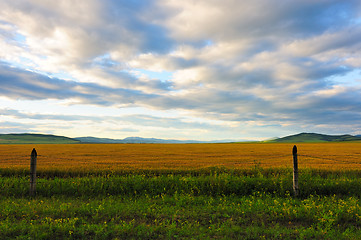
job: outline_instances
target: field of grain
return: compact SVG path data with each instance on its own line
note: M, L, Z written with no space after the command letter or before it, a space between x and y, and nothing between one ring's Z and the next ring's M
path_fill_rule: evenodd
M262 143L233 143L229 144L50 144L28 145L0 145L0 168L25 169L29 168L29 160L31 151L34 146L38 153L38 170L76 170L83 171L94 170L101 171L108 170L112 171L145 170L191 170L217 167L233 169L244 169L256 167L269 168L292 168L292 150L293 144L287 143L276 143L272 144ZM298 151L299 168L346 170L361 169L361 143L297 143Z

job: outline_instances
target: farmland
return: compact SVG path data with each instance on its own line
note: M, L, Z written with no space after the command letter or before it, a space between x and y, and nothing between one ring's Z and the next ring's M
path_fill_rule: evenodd
M361 143L308 143L298 144L300 176L300 194L298 198L292 196L292 144L265 144L241 143L237 144L128 144L20 145L0 145L0 238L35 239L126 239L211 239L215 238L268 239L358 239L361 232ZM34 146L38 152L38 180L36 197L28 197L29 179L28 175L30 152Z
M197 170L212 167L222 167L230 169L249 169L256 165L263 168L288 168L292 166L292 150L293 144L287 143L268 144L252 143L242 143L238 144L70 144L55 144L23 145L0 145L1 158L0 160L1 168L18 169L28 169L30 152L34 146L38 153L38 167L39 171L51 170L68 171L100 172L105 171L156 170ZM297 144L299 156L299 168L346 170L361 169L361 143L303 143Z

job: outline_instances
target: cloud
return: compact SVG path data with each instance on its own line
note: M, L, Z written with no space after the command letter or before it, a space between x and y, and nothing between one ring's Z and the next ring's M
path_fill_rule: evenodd
M32 2L24 1L1 3L1 10L3 21L9 21L20 28L22 33L27 37L27 41L31 50L45 55L49 58L59 58L59 61L69 62L79 64L85 64L90 59L103 55L112 51L121 56L142 52L159 52L163 53L172 48L173 40L167 36L167 29L157 24L152 23L153 19L159 11L155 9L152 11L153 6L152 1L143 2L115 1L93 1L74 3L71 1L64 1L55 7L48 1L38 1Z
M136 133L136 136L166 138L174 138L176 133L178 139L213 139L227 138L227 134L236 130L235 126L228 125L227 122L217 121L205 121L201 119L196 119L183 116L175 117L155 116L147 113L139 114L123 114L115 113L112 115L103 115L99 116L87 115L47 113L35 112L21 111L8 108L0 109L0 122L4 123L1 127L0 132L4 133L15 132L27 132L21 129L28 129L28 131L40 133L49 133L73 137L86 136L93 136L119 138L123 138ZM4 122L13 123L12 125L7 126ZM214 132L218 132L217 137L213 136ZM209 134L208 138L204 136Z
M243 124L266 125L281 129L285 126L320 126L323 130L326 123L333 132L336 125L346 122L350 125L360 119L360 88L352 84L343 84L332 79L345 77L347 81L357 82L361 77L349 79L350 74L360 71L361 8L359 1L281 1L249 0L238 2L227 0L220 2L216 0L204 1L165 1L161 0L141 1L99 1L93 0L85 2L61 1L55 8L52 2L40 0L36 1L8 1L0 3L0 46L4 49L0 54L0 95L13 99L46 99L67 100L74 104L92 104L100 106L135 107L186 112L189 118L202 118L204 122L218 120L239 126ZM128 118L141 126L142 118L148 127L166 125L174 127L210 129L215 125L189 125L172 118L142 117L135 115ZM168 72L166 79L154 77L149 72ZM352 131L359 126L356 122L348 129ZM55 117L64 120L62 116Z
M35 127L31 124L27 124L10 121L0 121L0 133L22 133L33 132L33 127Z
M0 64L0 83L2 86L0 93L5 96L15 99L28 99L32 100L45 99L69 99L74 101L75 103L106 105L126 105L135 103L135 102L157 97L156 95L147 94L137 90L118 88L112 88L106 87L92 83L83 83L72 81L68 81L56 78L51 78L41 74L12 67Z
M215 0L211 1L199 1L196 3L190 0L181 2L177 1L162 1L161 4L175 10L171 20L166 22L175 38L184 40L191 39L203 40L203 38L216 40L251 38L258 40L259 37L276 38L285 38L285 40L289 40L293 38L305 38L322 33L330 29L337 29L348 24L352 24L352 20L358 13L360 5L357 1L349 1L345 2L333 1L263 1L265 0L235 2L231 0L219 2Z
M118 128L117 131L136 132L140 130L135 130L136 126L149 127L169 128L178 129L208 129L209 127L216 126L224 129L228 126L224 126L220 123L212 123L212 124L203 122L195 121L191 119L184 118L166 117L159 117L150 115L142 114L128 114L120 116L104 115L100 116L84 115L55 114L35 113L31 113L20 111L13 109L5 108L0 110L0 116L11 118L19 119L36 120L48 120L58 122L82 122L86 121L93 124L100 124L106 122L112 124L124 125L128 126L132 126L135 128Z

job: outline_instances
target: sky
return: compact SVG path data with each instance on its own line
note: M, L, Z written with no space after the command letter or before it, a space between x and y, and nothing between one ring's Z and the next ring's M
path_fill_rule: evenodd
M81 0L77 1L67 0L58 1L48 0L0 0L0 133L44 133L72 137L93 136L119 139L132 136L187 140L203 140L238 139L259 140L290 135L302 132L314 132L334 135L341 134L361 134L361 2L357 0L196 0Z

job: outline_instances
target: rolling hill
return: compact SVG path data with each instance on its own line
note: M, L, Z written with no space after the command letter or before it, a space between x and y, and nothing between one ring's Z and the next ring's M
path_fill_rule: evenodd
M267 141L266 142L283 143L287 143L306 142L335 142L356 141L361 141L361 136L343 135L328 135L313 133L301 133L299 134L293 135L275 139Z
M210 143L227 142L231 142L231 140L209 141L182 140L178 140L150 138L133 137L129 137L122 139L99 138L95 137L84 137L72 138L61 136L52 135L46 134L40 134L23 133L19 134L0 134L0 144L63 144L86 143Z
M86 137L72 138L61 136L52 135L46 134L39 134L23 133L21 134L0 134L0 144L63 144L86 143L209 143L242 142L249 142L247 141L234 141L230 140L208 141L182 140L161 139L153 138L130 137L122 139L99 138L93 137ZM261 142L270 143L286 143L309 142L336 142L357 141L361 141L361 135L354 136L350 135L328 135L313 133L301 133L299 134L263 141Z
M78 140L62 136L51 135L43 134L36 134L24 133L22 134L0 134L0 144L66 144L79 143L80 141Z

